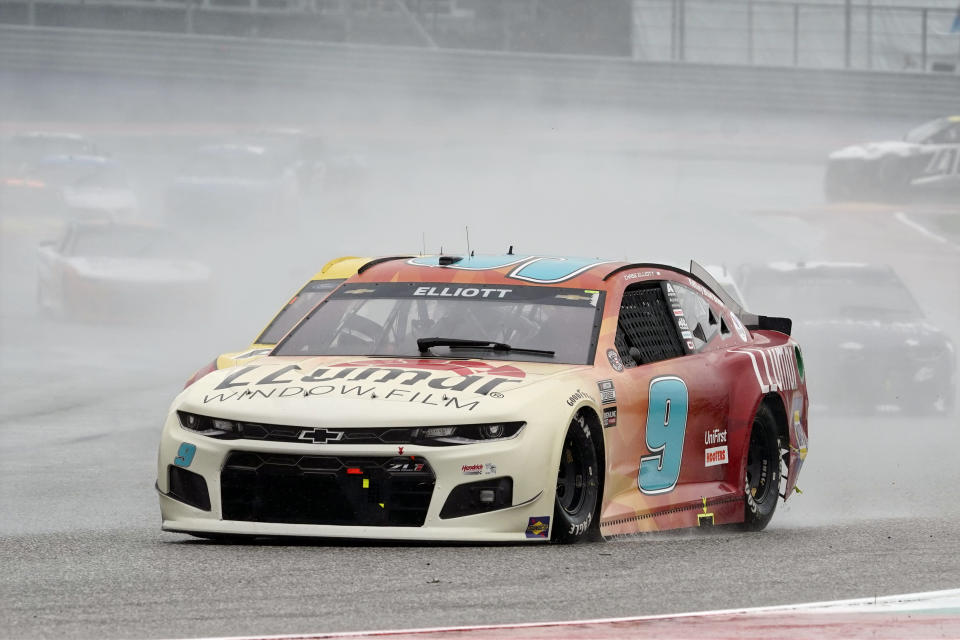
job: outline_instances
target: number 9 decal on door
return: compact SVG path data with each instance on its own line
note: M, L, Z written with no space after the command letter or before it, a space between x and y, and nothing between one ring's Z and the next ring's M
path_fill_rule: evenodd
M648 413L646 427L646 445L651 454L641 458L638 476L638 486L643 494L661 494L673 490L678 480L681 465L688 409L688 390L683 380L674 376L666 376L653 379L650 383L648 397Z

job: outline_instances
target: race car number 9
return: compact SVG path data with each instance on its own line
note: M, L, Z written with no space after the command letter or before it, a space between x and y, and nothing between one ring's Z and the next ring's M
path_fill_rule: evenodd
M651 454L641 458L638 475L638 487L644 494L660 494L673 490L679 478L688 410L688 390L682 379L672 376L658 377L651 381L648 396L648 412L646 428L646 445Z
M194 458L196 451L196 445L186 443L182 443L179 447L177 454L174 460L174 465L185 468L190 466Z

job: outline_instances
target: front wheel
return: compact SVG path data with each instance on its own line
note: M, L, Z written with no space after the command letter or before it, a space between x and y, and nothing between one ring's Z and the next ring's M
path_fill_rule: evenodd
M765 528L771 519L776 508L779 495L780 475L780 447L775 418L766 406L761 405L755 415L751 432L744 479L745 501L745 516L742 528L751 531L759 531Z
M558 472L554 516L551 541L563 544L575 543L586 538L590 532L599 496L599 469L597 451L588 425L582 415L577 415L570 424L564 440Z

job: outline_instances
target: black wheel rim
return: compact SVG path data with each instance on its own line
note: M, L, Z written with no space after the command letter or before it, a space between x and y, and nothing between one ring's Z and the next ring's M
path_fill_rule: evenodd
M577 514L584 504L586 497L586 481L587 465L582 453L569 434L565 441L560 464L557 483L557 502L565 512L572 515Z
M764 503L771 491L772 484L771 477L775 461L770 454L772 444L767 430L760 424L755 423L752 431L746 469L746 491L752 495L754 501L759 504Z

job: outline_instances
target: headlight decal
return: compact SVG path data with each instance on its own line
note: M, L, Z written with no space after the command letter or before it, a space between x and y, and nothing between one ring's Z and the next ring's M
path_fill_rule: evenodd
M525 422L507 422L421 427L351 428L333 429L322 427L264 424L221 419L182 411L177 411L182 428L197 434L223 440L243 439L267 441L293 442L311 444L365 445L375 444L438 446L450 446L511 439L517 436L525 426Z

